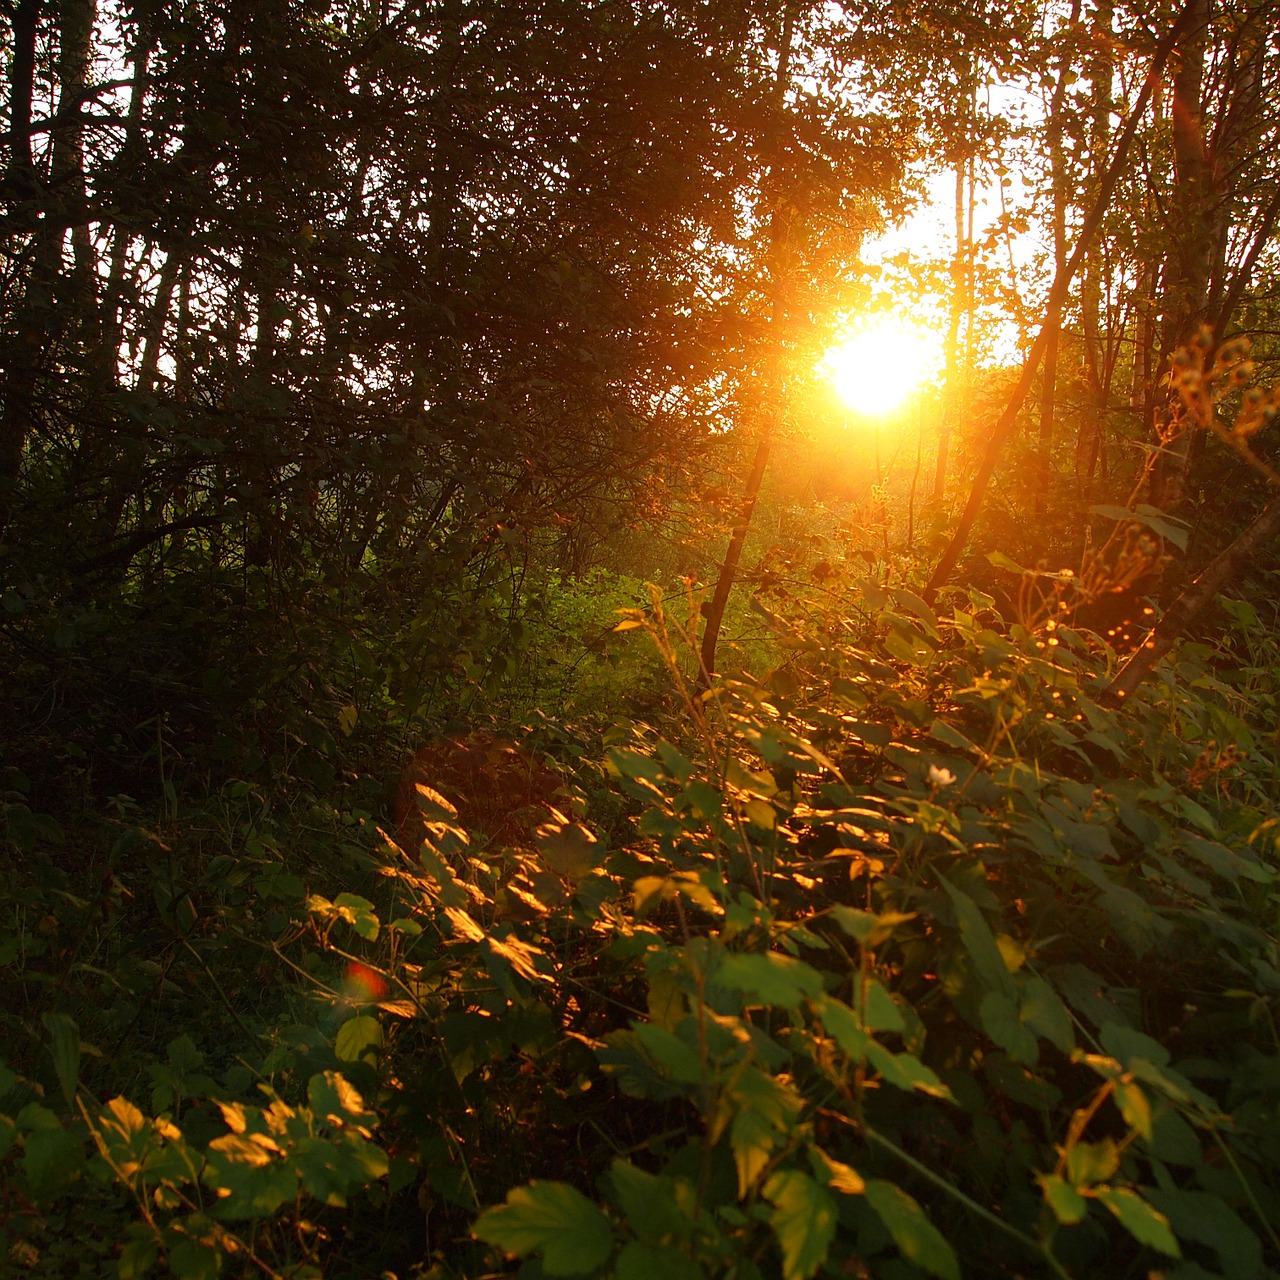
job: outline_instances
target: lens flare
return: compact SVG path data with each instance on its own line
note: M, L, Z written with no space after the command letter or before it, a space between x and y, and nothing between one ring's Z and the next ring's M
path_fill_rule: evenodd
M870 417L886 415L899 407L921 383L931 376L937 364L937 347L923 331L900 319L886 317L863 325L826 353L822 363L836 392L848 407L856 413Z

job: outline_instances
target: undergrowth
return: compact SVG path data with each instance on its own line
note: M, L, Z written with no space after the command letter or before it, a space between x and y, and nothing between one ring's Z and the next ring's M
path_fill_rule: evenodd
M333 694L332 721L277 753L285 784L240 780L191 805L175 787L157 815L120 805L74 834L39 809L17 771L6 782L5 1044L0 1103L5 1258L17 1274L541 1277L1073 1276L1260 1277L1280 1267L1276 764L1274 636L1247 605L1229 605L1239 629L1229 647L1185 643L1132 704L1115 710L1100 696L1115 656L1095 637L1063 625L1007 623L979 591L953 592L941 608L824 560L813 591L756 599L778 660L769 675L720 681L704 696L686 673L695 609L662 601L624 611L622 671L661 673L670 695L589 732L543 715L526 742L566 776L561 798L529 847L501 848L464 829L447 798L422 789L422 847L402 849L386 836L385 797L352 762L378 702ZM579 635L589 620L575 603L558 616Z

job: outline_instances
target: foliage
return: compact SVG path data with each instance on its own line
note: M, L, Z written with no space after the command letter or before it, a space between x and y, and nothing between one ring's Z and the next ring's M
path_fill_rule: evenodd
M1254 1276L1276 1258L1274 1036L1275 762L1249 719L1273 673L1252 666L1247 687L1217 677L1207 647L1186 644L1147 701L1119 712L1098 703L1108 651L1082 631L1000 626L988 598L971 591L938 615L907 589L825 578L824 602L776 601L785 659L766 682L728 681L688 707L689 736L666 740L638 721L616 733L604 759L636 822L603 841L571 813L552 818L528 849L475 845L445 807L430 809L418 860L386 844L367 891L300 896L301 884L257 873L255 899L284 905L270 948L330 1015L254 1034L260 1066L214 1065L188 1034L150 1062L150 1111L121 1095L103 1105L77 1082L98 1052L67 1013L45 1014L38 1057L3 1078L8 1171L41 1212L117 1187L138 1217L116 1249L120 1274L211 1275L246 1258L283 1275L324 1263L327 1216L362 1201L399 1217L417 1200L439 1224L422 1244L450 1273L475 1274L481 1258L456 1242L475 1212L475 1236L504 1253L538 1257L545 1275L727 1274L806 1277L862 1266L889 1275L1041 1267L1060 1275L1175 1267L1169 1274ZM621 625L654 636L680 688L679 632L658 598ZM57 833L14 802L7 829L34 850ZM221 915L237 937L270 936L233 895ZM383 1267L410 1265L384 1238ZM20 962L36 977L40 935Z
M437 3L414 5L13 0L6 8L0 389L0 1272L34 1276L733 1277L1106 1275L1255 1280L1280 1270L1277 629L1263 557L1121 708L1103 693L1166 576L1189 576L1263 490L1274 401L1246 385L1274 353L1273 0L1164 10L791 4ZM950 305L945 385L917 400L914 436L857 438L812 384L813 357L854 305L928 278ZM956 244L869 267L863 237L904 208L921 154L956 178ZM947 536L956 477L995 480L963 587L916 593ZM1000 467L982 457L1017 371L975 363L1026 345L1043 318L1045 359ZM728 541L744 552L715 681L697 666L703 595ZM1059 315L1037 311L1112 163L1118 185ZM534 785L515 796L501 769L435 769L452 745L495 748ZM1003 211L983 241L972 220L985 173ZM1043 120L1003 112L1011 84L1044 101ZM1015 264L1017 230L1040 224L1044 242ZM1162 40L1173 55L1159 93L1147 71ZM1173 380L1164 362L1204 324Z

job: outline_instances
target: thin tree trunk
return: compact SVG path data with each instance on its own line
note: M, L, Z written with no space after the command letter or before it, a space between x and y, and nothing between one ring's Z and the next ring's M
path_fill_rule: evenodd
M73 263L67 299L73 326L79 329L86 344L95 347L102 339L97 297L96 257L84 212L87 200L84 160L84 128L78 117L87 82L93 30L96 17L96 0L62 0L60 15L60 43L57 70L59 85L59 116L66 117L58 127L53 150L52 184L55 195L69 211L74 210L71 232Z
M38 278L39 266L44 256L38 243L33 246L33 263L9 345L3 378L3 402L0 406L0 532L7 522L13 489L21 467L26 441L34 426L34 395L43 356L44 344L37 324L51 303L50 282ZM9 117L9 161L4 180L5 195L17 204L31 206L40 188L31 146L31 123L37 27L40 9L39 0L20 0L12 14L13 51L10 66Z
M167 255L158 280L157 294L148 319L136 388L138 392L145 395L154 388L163 342L164 331L167 325L179 271L178 251L172 248Z
M958 526L925 588L925 598L931 600L953 572L979 514L987 488L1003 446L1015 428L1046 347L1053 317L1060 311L1072 281L1099 228L1117 184L1139 124L1170 53L1186 27L1199 0L1188 0L1187 6L1155 50L1150 71L1117 142L1114 155L1065 269L1054 278L1046 308L1050 320L1043 324L1025 360L1021 378L989 439Z
M712 599L705 609L706 623L700 651L701 683L705 683L715 671L717 645L727 604L736 576L742 552L750 527L762 480L766 470L772 446L773 423L766 424L757 445L751 471L748 477L738 518L733 529Z
M38 195L39 185L31 144L31 120L33 97L36 35L41 5L39 0L20 0L12 9L11 23L13 46L10 69L9 110L9 160L4 182L6 198L16 201L32 201Z
M728 599L735 581L741 556L772 447L782 393L775 356L765 390L765 416L737 522L733 529L712 597L705 609L706 624L700 648L699 688L706 689L716 668L716 652ZM783 259L790 227L790 217L776 204L770 225L769 268L773 293L771 337L776 343L787 310L786 297L788 269ZM794 0L785 0L778 46L778 65L774 88L774 108L780 112L784 108L786 87L789 81L795 17Z
M944 357L944 384L937 459L933 492L933 502L941 504L945 496L946 482L951 436L960 416L962 393L960 382L960 329L965 307L964 273L967 250L965 210L966 202L965 161L960 157L956 162L954 209L955 231L955 247L951 269L952 283Z
M1173 80L1170 111L1174 159L1174 182L1170 225L1171 249L1166 261L1161 330L1161 372L1174 352L1189 342L1204 319L1214 238L1212 225L1213 179L1203 136L1202 99L1210 0L1190 0L1191 18L1181 42ZM1156 404L1156 436L1161 447L1152 477L1151 500L1155 506L1172 510L1182 499L1194 426L1183 418L1180 399L1168 386Z
M1081 286L1081 324L1089 409L1080 422L1075 455L1076 479L1084 505L1090 503L1102 436L1107 422L1116 349L1114 309L1107 305L1107 351L1105 376L1102 371L1102 280L1109 276L1108 267L1095 250L1086 257ZM1093 18L1093 52L1089 66L1092 114L1090 137L1090 174L1095 181L1110 149L1114 69L1113 0L1099 0Z
M124 288L129 246L135 237L132 232L117 224L113 230L108 277L104 292L104 360L109 363L112 375L118 377L124 324ZM133 80L126 120L125 138L120 152L122 165L129 165L141 152L141 132L150 58L156 43L156 38L149 24L140 17L138 31L131 56Z
M1050 168L1054 265L1055 278L1063 272L1067 258L1066 237L1066 218L1068 202L1066 160L1063 143L1063 120L1067 83L1067 67L1064 60L1060 66L1049 106L1046 125ZM1049 331L1045 349L1039 413L1037 472L1033 504L1036 515L1044 515L1052 482L1052 452L1055 430L1057 378L1062 314L1060 308L1046 318ZM1073 0L1067 29L1073 28L1079 20L1080 0Z

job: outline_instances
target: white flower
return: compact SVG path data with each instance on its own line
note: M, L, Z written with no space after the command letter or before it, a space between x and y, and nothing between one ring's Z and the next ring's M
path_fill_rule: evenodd
M930 765L927 777L932 788L943 788L953 785L956 781L956 775L946 768L941 768L935 765Z

